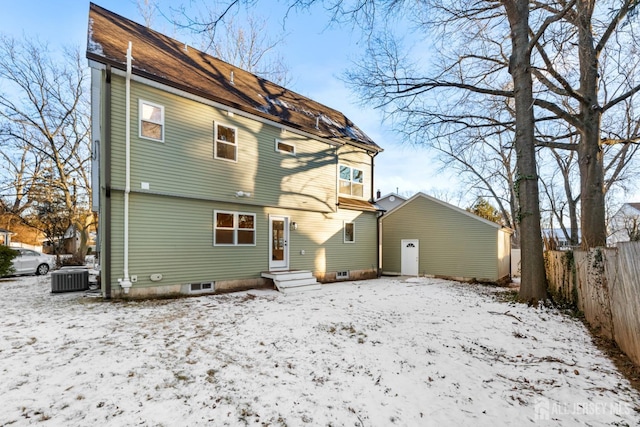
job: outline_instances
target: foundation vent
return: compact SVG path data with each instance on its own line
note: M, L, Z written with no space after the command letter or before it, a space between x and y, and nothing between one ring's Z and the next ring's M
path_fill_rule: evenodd
M216 289L215 288L214 282L204 282L200 283L193 283L189 284L189 292L192 293L203 293L212 292Z
M349 272L347 271L340 271L336 273L336 279L340 280L343 279L348 279L349 277Z

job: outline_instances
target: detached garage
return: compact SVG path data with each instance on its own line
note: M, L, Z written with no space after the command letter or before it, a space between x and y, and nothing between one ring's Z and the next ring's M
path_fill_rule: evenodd
M497 282L508 279L510 275L510 239L512 231L462 209L419 192L407 201L388 212L380 218L382 257L382 273L390 275L430 275L461 280L474 280L482 282Z

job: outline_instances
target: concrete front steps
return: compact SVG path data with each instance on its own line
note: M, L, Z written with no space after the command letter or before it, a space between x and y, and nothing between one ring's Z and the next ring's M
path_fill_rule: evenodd
M282 293L287 294L321 289L321 285L317 281L310 271L294 270L290 271L276 271L262 272L261 277L272 279L277 289Z

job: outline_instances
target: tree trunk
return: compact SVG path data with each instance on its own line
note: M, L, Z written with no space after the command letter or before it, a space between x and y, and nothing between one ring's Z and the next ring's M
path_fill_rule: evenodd
M570 246L575 246L579 244L578 222L577 211L577 203L576 199L569 199L568 202L570 222L571 231L570 242Z
M580 89L583 99L580 105L580 120L583 124L579 130L581 138L578 151L581 187L581 216L582 244L583 248L587 248L606 245L605 203L604 186L604 174L603 153L600 143L600 137L602 109L598 102L598 54L596 50L591 25L593 10L593 1L580 1L576 4L578 15L578 31L580 74Z
M575 246L579 244L577 205L579 199L574 197L571 185L571 179L570 172L574 157L574 153L572 151L566 159L566 163L563 161L561 156L557 153L555 149L551 149L562 175L566 200L569 213L570 227L570 235L568 237L569 246ZM559 221L563 221L561 217Z
M522 301L535 302L546 299L546 278L543 254L543 245L541 233L538 180L535 149L533 100L533 87L530 67L529 32L528 20L529 16L529 0L503 0L511 30L512 54L510 61L509 71L513 78L516 116L516 136L515 145L517 156L517 168L516 191L519 202L520 238L522 254L521 262L522 268L521 283L519 296Z

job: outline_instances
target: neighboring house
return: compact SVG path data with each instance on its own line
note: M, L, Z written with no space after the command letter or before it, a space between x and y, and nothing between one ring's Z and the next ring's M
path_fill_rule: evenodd
M512 231L462 209L419 192L401 205L388 212L380 218L383 274L422 275L430 275L461 280L474 280L482 282L498 282L510 279L510 239Z
M82 232L72 225L67 229L62 237L62 242L58 243L61 239L49 240L45 241L44 244L45 253L50 254L56 253L56 247L58 247L61 254L74 254L81 248ZM96 232L89 231L87 238L87 248L92 251L96 251Z
M620 242L627 242L631 240L636 240L640 239L640 202L636 203L624 203L621 207L610 219L609 224L609 236L606 243L610 246L614 246Z
M542 234L543 241L545 245L545 249L552 250L568 250L577 245L571 245L570 240L567 236L571 236L572 230L571 228L567 228L564 230L560 228L547 228L541 230ZM578 246L581 240L581 231L579 228L577 231Z
M0 245L9 246L10 246L11 242L11 237L14 233L8 230L1 228L0 229Z
M381 197L379 190L377 196L376 204L379 208L385 211L389 211L394 208L398 206L407 200L407 199L395 193L391 193Z
M377 209L372 203L374 157L382 150L343 114L106 10L90 4L87 56L92 74L92 132L94 144L93 208L99 212L99 242L102 286L105 297L158 295L225 291L271 285L275 273L296 270L292 280L302 280L307 271L321 281L332 281L338 278L369 278L377 276Z

